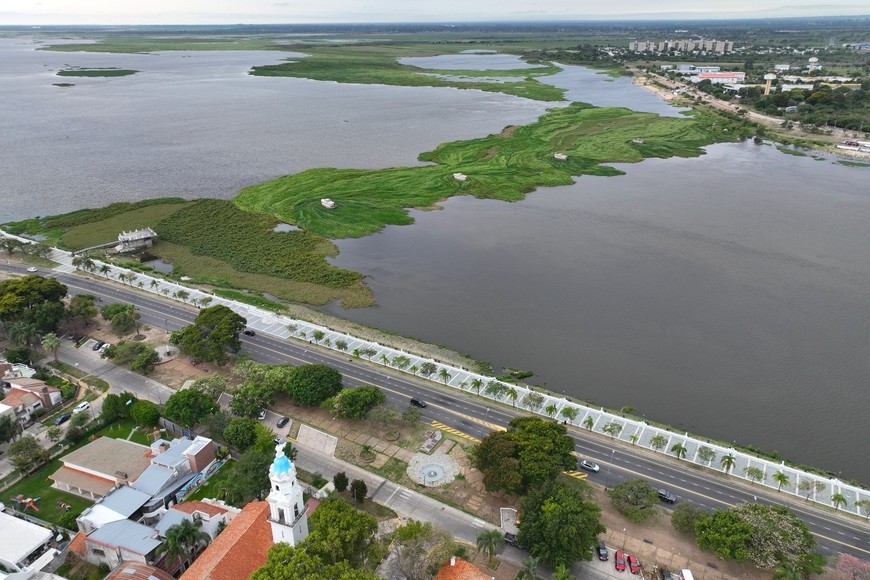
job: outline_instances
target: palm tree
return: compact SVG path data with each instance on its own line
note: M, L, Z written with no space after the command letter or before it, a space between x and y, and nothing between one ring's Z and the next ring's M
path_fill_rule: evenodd
M557 408L555 404L551 403L545 407L545 413L552 418L555 414L557 410Z
M553 576L552 575L553 580L572 580L575 578L564 563L561 563L555 568Z
M85 256L82 261L81 265L83 269L89 272L94 272L96 268L96 263L89 257Z
M165 296L168 296L169 294L169 289L167 288L163 288L159 291Z
M480 389L483 385L483 383L482 379L478 378L474 378L471 382L471 387L475 389L478 395L480 394Z
M110 272L111 274L111 269L109 265L104 263L99 268L99 273L105 275L108 280L109 277Z
M782 486L790 484L790 480L787 474L786 474L781 470L775 473L771 476L774 481L778 483L778 491L781 491Z
M855 507L859 509L859 516L862 506L866 513L869 520L870 518L870 500L866 499L860 499L854 502Z
M629 436L629 439L632 444L637 444L637 442L639 438L639 437L636 433Z
M446 386L452 376L445 368L441 368L439 371L439 378L441 378L445 384Z
M736 457L732 454L728 454L723 456L720 460L720 462L723 467L723 471L726 473L735 466L736 461Z
M509 387L506 394L509 399L511 399L513 406L516 407L516 401L518 397L518 393L516 389L513 387Z
M602 427L602 431L609 434L614 438L618 437L622 429L623 429L623 425L615 421L610 421Z
M416 375L419 369L420 368L415 365L411 365L410 369L409 367L409 372Z
M380 361L385 365L388 366L389 364L389 359L386 355L385 353L382 353L380 357Z
M184 290L180 290L176 292L175 291L174 296L183 301L185 304L188 297L189 299L190 294L188 291Z
M781 561L773 571L772 576L773 580L803 580L804 576L798 565L792 561Z
M80 269L84 260L84 256L78 256L78 255L73 257L71 263L76 269Z
M320 341L325 337L325 333L321 330L314 330L311 334L315 341L319 344Z
M122 282L122 283L126 281L127 280L127 276L124 272L120 272L117 276L117 280Z
M537 572L540 564L540 559L530 555L522 560L523 567L520 572L521 576L517 576L529 580L538 580L539 577Z
M159 282L155 279L152 278L149 284L149 287L152 289L158 288L159 286Z
M292 334L296 333L298 329L298 328L297 324L290 323L287 326L288 331Z
M499 530L494 529L481 532L478 536L476 545L483 553L488 555L490 564L491 566L495 552L499 549L504 546L504 539Z
M8 327L7 332L9 339L13 344L29 348L39 336L38 329L35 324L28 322L20 322L12 324Z
M680 459L684 459L687 453L687 449L683 443L679 442L671 446L671 451Z
M128 284L132 287L134 282L138 279L138 275L137 275L133 273L129 273L127 277Z
M200 529L201 522L184 519L179 523L168 528L165 535L165 540L159 549L161 553L165 552L167 565L172 565L178 557L182 557L182 567L192 560L197 552L210 542L210 535Z
M582 423L583 427L584 427L591 431L594 425L594 420L591 415L587 415L585 419L584 419Z
M338 339L335 341L335 345L338 350L344 352L348 349L348 344L346 340L342 339Z
M843 494L838 492L839 493L835 493L831 496L831 500L834 506L837 511L841 505L848 507L848 502L846 498Z
M47 333L43 338L41 344L44 350L52 352L55 362L58 362L57 352L61 344L59 337L54 333Z

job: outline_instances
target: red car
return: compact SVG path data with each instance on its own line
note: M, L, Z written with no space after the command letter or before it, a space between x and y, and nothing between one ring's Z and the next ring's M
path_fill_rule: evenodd
M637 558L633 555L628 555L627 559L630 572L633 574L640 574L640 564Z
M614 557L614 565L616 570L620 572L625 571L626 567L626 562L624 553L620 550L616 550Z

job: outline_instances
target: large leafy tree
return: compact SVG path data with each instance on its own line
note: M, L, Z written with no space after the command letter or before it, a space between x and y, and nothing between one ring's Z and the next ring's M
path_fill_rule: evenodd
M393 544L398 568L408 580L429 580L432 576L430 570L448 558L450 549L452 545L452 539L448 533L433 527L431 522L421 522L410 519L396 529Z
M496 432L488 436L479 444L475 458L475 466L484 473L484 482L488 490L502 490L514 493L522 493L531 488L554 480L559 471L573 467L577 464L572 454L573 448L573 441L567 434L566 426L550 420L534 417L519 417L510 422L508 430L500 433Z
M606 531L600 520L600 508L575 488L567 486L559 482L553 481L537 487L522 501L522 517L519 527L518 542L527 548L530 554L550 566L554 567L562 564L569 566L579 560L591 560L592 549L597 543L597 535Z
M170 342L177 345L184 354L198 360L212 362L222 365L228 361L227 351L238 352L241 348L239 337L240 332L245 328L247 320L223 305L217 305L201 310L193 324L172 333Z
M306 364L295 369L291 379L287 385L288 393L296 403L306 406L316 406L339 393L342 388L342 378L339 371L327 365L319 364Z
M658 495L656 489L646 481L641 479L626 479L611 487L608 492L612 505L629 520L635 522L642 522L656 513L654 508L658 503Z
M732 559L742 562L749 558L748 544L752 538L754 528L744 521L738 513L728 510L719 510L701 519L696 525L696 534L698 546L704 549L712 551L721 559Z
M202 530L200 521L195 522L184 518L180 523L173 525L167 529L164 541L158 550L166 555L166 561L171 567L180 557L183 565L189 563L210 541L210 535Z
M42 334L56 331L59 323L64 316L64 306L61 300L67 295L67 287L53 278L46 278L36 275L30 275L17 279L11 279L0 282L0 320L7 324L19 322L31 323L36 326L38 333Z
M354 569L348 562L342 562L331 564L326 564L318 557L310 553L306 548L306 542L295 548L285 543L279 543L270 548L266 563L251 575L251 580L377 580L378 576L367 571Z
M114 332L118 333L119 335L124 334L137 327L140 316L133 304L119 303L105 305L100 311L101 315L105 320L109 321Z
M148 400L138 400L130 406L129 414L137 424L145 426L156 426L160 417L160 411L157 405Z
M42 465L50 460L50 455L48 451L40 446L38 442L33 436L28 435L20 438L8 447L7 454L11 462L20 473L25 475Z
M381 404L386 401L386 397L383 392L379 387L368 385L342 390L330 401L330 407L336 415L343 418L356 419L361 419L365 417L371 409Z
M327 564L334 564L345 561L355 568L365 569L378 562L383 554L382 548L376 540L377 522L372 516L356 509L339 497L330 497L322 502L310 517L311 532L305 542L305 549Z
M0 443L6 443L14 439L21 431L21 425L14 418L7 414L7 415L0 416Z
M230 407L233 413L241 417L255 417L261 409L265 409L273 403L274 397L274 391L268 386L264 384L251 381L245 381L233 394L233 398L230 403Z
M241 455L236 461L232 478L228 480L227 496L236 501L236 505L243 505L269 491L270 482L268 477L269 467L273 460L275 454L262 451L255 446Z
M253 419L245 417L246 418L235 418L231 420L223 432L224 438L228 445L239 451L244 451L251 447L256 442L257 434L256 427L258 426L257 422Z
M76 334L81 334L87 326L89 326L98 313L95 303L96 297L92 295L76 295L71 298L66 311L66 315L65 326L67 330Z
M217 404L207 395L201 391L190 389L184 389L173 394L167 401L164 410L164 415L170 419L184 426L191 426L197 424L205 417L216 412L219 408Z

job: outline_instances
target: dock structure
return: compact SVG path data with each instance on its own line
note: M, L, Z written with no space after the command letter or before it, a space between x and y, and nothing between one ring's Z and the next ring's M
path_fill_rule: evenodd
M153 246L153 241L158 235L150 228L144 228L127 232L125 231L118 235L118 243L114 248L117 253L124 253L135 252L145 248L149 248Z

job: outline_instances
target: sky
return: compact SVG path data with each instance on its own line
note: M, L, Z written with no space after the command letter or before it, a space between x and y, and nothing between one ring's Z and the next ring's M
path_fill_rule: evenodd
M99 24L149 24L374 23L397 22L455 22L559 20L782 17L857 15L870 14L870 4L865 0L840 0L827 4L814 0L618 0L611 2L596 0L398 0L0 0L0 25Z

